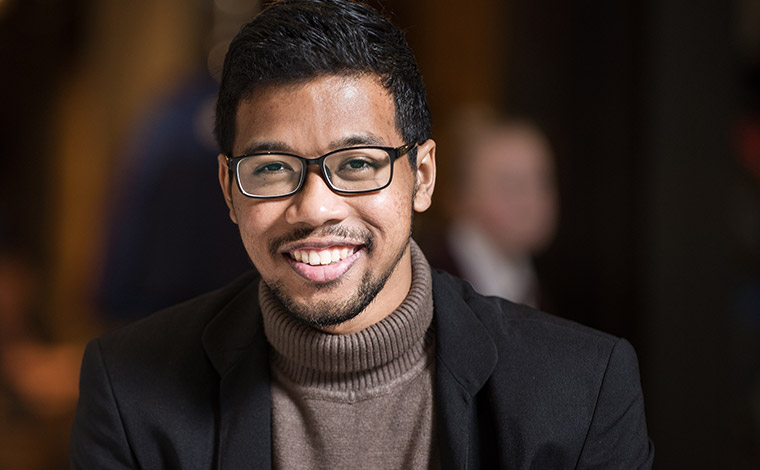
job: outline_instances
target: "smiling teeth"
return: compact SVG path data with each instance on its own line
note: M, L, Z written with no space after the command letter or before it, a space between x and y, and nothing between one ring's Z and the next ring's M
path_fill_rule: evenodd
M335 248L330 250L293 250L290 254L294 260L309 264L313 266L322 265L326 265L343 260L355 253L353 248L345 248L339 249Z

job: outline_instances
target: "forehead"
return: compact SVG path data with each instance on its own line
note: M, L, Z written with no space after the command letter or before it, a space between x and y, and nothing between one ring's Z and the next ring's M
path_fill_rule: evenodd
M301 154L318 154L332 150L345 141L375 145L397 146L402 144L400 135L395 124L395 106L391 94L382 86L378 77L370 75L352 76L330 76L321 77L302 83L267 86L254 91L250 97L241 101L238 107L236 119L236 136L233 148L236 154L250 153L254 150L287 150Z

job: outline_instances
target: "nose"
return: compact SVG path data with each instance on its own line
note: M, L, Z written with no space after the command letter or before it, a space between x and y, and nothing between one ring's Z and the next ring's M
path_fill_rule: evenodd
M303 186L300 191L291 197L291 201L285 213L286 221L290 224L295 225L304 224L309 226L316 227L329 223L341 221L348 216L348 206L344 197L332 191L323 178L318 167L312 167L307 170Z

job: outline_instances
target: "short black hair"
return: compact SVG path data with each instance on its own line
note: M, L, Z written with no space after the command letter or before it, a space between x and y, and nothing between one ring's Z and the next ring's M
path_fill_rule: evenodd
M236 130L236 116L239 103L250 96L256 89L264 86L303 83L325 75L358 75L371 74L379 77L382 85L394 98L396 126L405 142L422 143L431 137L431 120L424 83L413 54L400 30L379 13L367 5L347 0L281 0L266 8L241 30L231 43L225 59L216 110L215 125L216 137L222 153L231 156ZM409 156L414 164L414 155Z

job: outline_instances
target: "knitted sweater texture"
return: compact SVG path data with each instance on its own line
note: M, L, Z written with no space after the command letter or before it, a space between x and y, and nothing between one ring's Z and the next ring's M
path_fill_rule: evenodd
M309 327L289 317L263 281L260 286L260 299L266 336L270 344L272 411L272 455L274 468L333 469L377 468L437 468L439 464L434 422L433 399L434 334L432 330L433 304L430 268L417 244L411 241L412 263L412 285L406 298L399 307L386 318L364 330L349 335L333 335Z

